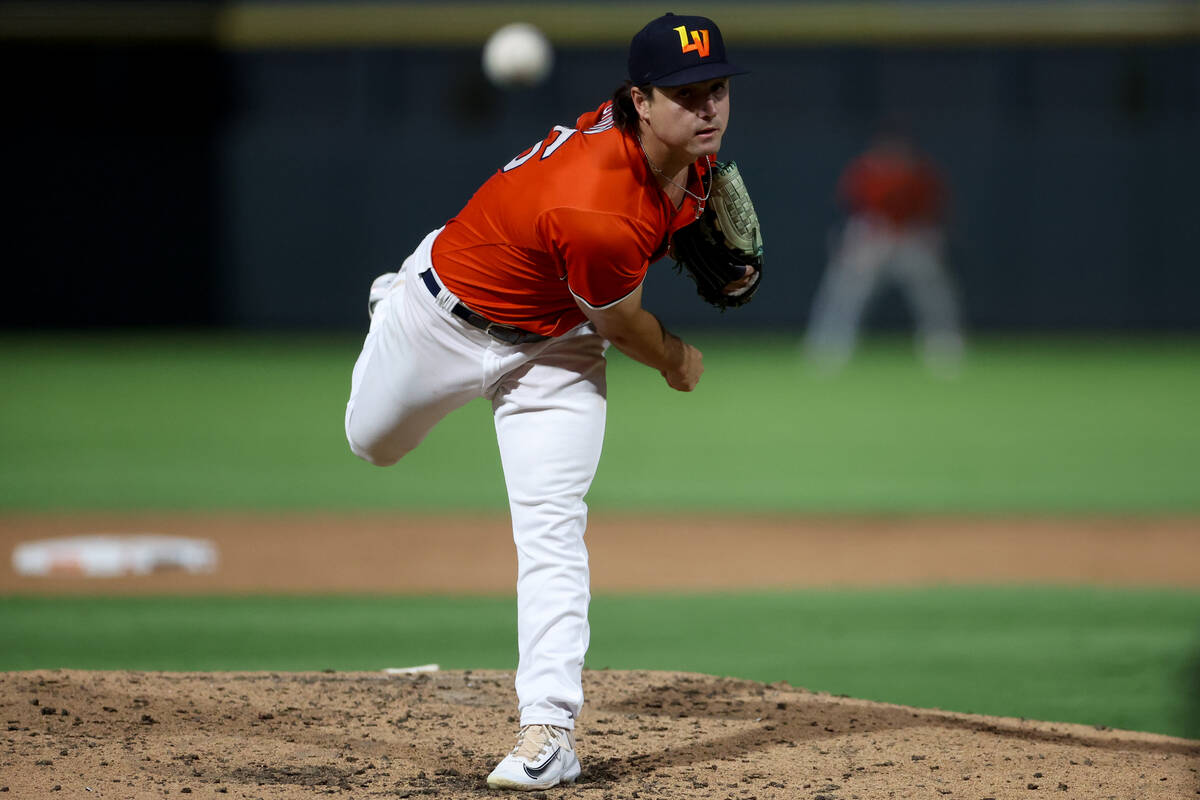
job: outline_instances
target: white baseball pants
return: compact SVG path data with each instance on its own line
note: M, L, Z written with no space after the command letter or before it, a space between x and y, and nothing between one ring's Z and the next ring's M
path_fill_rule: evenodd
M923 357L933 367L952 366L962 356L963 344L958 303L942 256L943 236L939 229L927 226L900 229L865 217L854 217L847 222L839 247L829 265L816 294L805 345L811 357L827 366L840 366L849 359L855 347L863 315L871 300L885 282L894 281L903 290L914 314Z
M581 675L588 643L589 567L584 538L587 510L585 499L601 455L606 413L605 341L586 323L557 338L515 346L505 345L449 313L451 295L444 288L437 301L418 276L430 267L434 230L406 260L396 283L375 309L370 330L354 369L345 423L351 451L371 463L388 467L416 447L443 416L478 396L490 399L510 504L517 559L518 636L519 656L516 685L522 725L549 724L571 729L583 703Z

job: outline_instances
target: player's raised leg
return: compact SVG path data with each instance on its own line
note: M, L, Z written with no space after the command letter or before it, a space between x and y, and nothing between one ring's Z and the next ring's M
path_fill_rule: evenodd
M406 286L394 285L376 305L369 332L353 370L351 390L345 417L346 435L353 453L375 465L388 466L416 447L443 416L481 394L479 378L487 349L463 338L457 329L462 325L439 308L417 280ZM404 264L413 268L427 267L433 233Z

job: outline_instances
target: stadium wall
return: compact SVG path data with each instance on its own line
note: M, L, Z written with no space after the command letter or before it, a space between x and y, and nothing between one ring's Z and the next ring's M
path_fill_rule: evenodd
M145 41L45 37L6 42L0 61L19 81L9 122L0 131L10 182L5 218L11 231L4 254L17 283L2 302L5 328L169 324L257 328L361 328L369 278L397 265L424 233L449 219L485 177L548 130L605 99L623 75L624 46L603 37L560 46L550 82L534 90L502 92L485 83L475 43L333 42L304 46L235 37L228 29L222 36ZM727 33L737 57L753 74L735 81L733 118L723 154L740 162L763 221L770 289L720 325L798 329L803 325L837 219L832 194L837 175L882 120L899 116L941 165L954 193L950 252L971 328L979 330L1198 330L1200 238L1200 45L1193 35L1040 41L996 39L842 40L739 43ZM719 320L679 277L663 264L651 271L646 301L671 325L704 326ZM890 296L874 316L883 326L904 324L908 312Z

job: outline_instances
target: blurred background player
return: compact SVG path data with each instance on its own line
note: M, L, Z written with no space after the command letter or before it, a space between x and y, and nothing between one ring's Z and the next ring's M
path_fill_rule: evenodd
M605 349L610 345L659 372L673 390L692 391L703 373L702 353L669 332L642 305L643 282L650 264L666 255L672 233L698 220L712 191L709 175L730 115L729 77L743 71L727 61L720 31L707 17L665 15L647 24L630 42L628 79L610 101L579 117L573 128L560 125L496 172L446 226L427 235L396 275L382 276L372 287L373 321L354 369L345 423L352 452L377 466L391 465L417 446L444 416L478 396L490 400L509 499L517 555L518 661L516 686L521 728L516 746L487 777L491 788L540 789L574 781L581 772L572 732L583 702L582 670L589 641L589 569L584 537L588 509L584 500L599 463L606 419ZM725 290L735 292L756 277L751 268Z
M850 162L839 180L837 196L848 217L816 294L805 342L807 356L824 370L837 370L851 358L868 305L885 283L894 282L904 293L915 317L920 353L929 367L941 374L953 374L960 364L964 347L958 303L944 259L944 228L947 193L944 182L928 158L918 152L910 138L894 127L880 131L867 151Z

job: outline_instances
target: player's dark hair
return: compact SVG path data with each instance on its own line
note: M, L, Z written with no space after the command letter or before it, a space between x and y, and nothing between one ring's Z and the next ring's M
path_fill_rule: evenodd
M614 125L624 132L632 135L637 133L639 126L640 118L634 105L631 95L631 89L634 85L631 81L627 80L614 91L612 98ZM653 88L651 84L637 87L649 98Z

